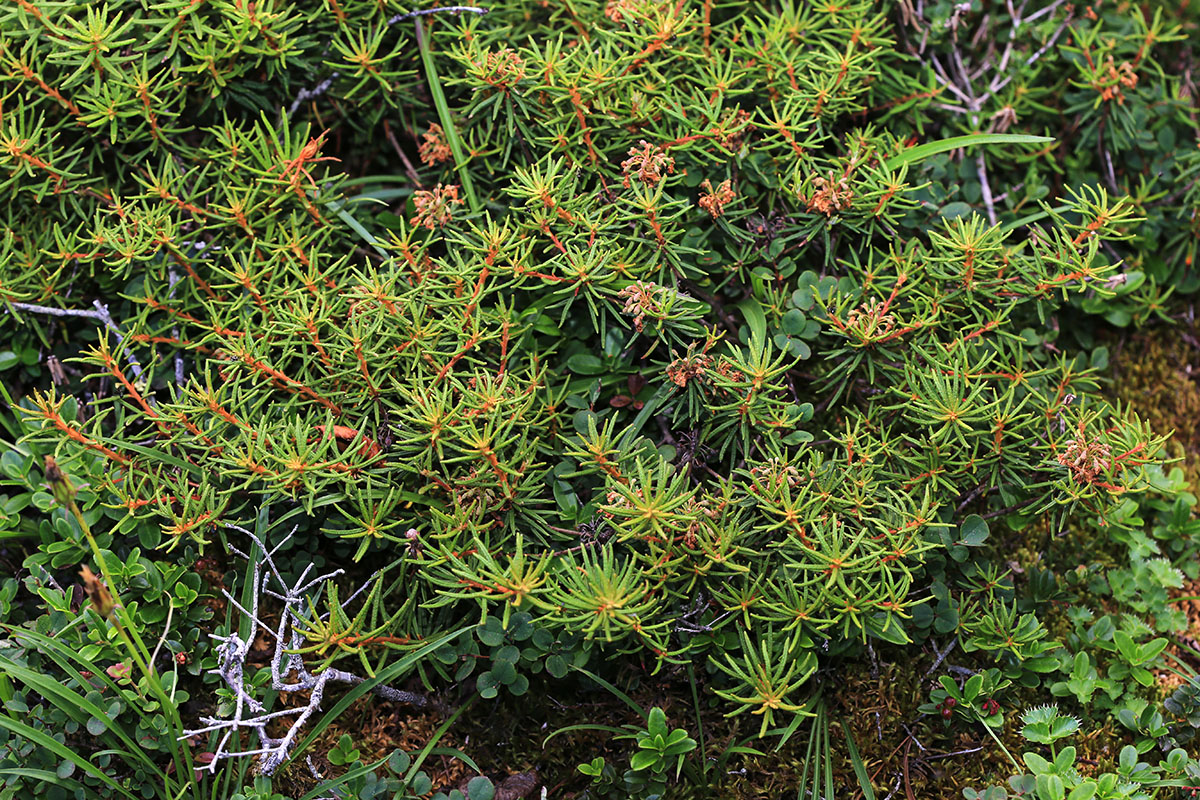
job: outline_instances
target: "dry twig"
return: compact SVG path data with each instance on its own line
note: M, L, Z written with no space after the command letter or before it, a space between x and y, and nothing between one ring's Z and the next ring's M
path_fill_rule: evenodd
M295 533L296 528L271 548L251 532L227 523L228 528L244 533L258 548L262 555L253 565L251 584L252 607L245 609L226 589L221 591L227 601L252 623L251 634L244 641L235 631L226 636L213 634L212 638L221 643L217 650L219 665L212 673L219 675L233 694L235 702L232 718L201 717L202 727L184 732L180 739L220 731L221 736L205 769L215 772L218 762L228 759L257 756L262 775L270 775L287 761L298 734L321 704L326 685L330 682L358 684L366 680L360 676L331 667L315 675L309 672L297 650L304 643L300 630L306 626L306 610L314 607L310 598L319 593L325 582L342 573L340 569L312 579L307 578L315 565L310 563L290 586L285 581L274 561L275 552ZM259 629L274 638L275 646L270 661L271 689L278 692L309 692L306 704L268 713L263 702L247 689L244 672L251 645ZM390 701L404 703L420 708L430 704L424 696L380 685L372 688L376 694ZM284 603L277 629L270 629L259 616L260 600L265 595ZM257 735L261 747L233 752L226 749L234 733L252 729ZM293 717L287 730L281 737L272 737L266 732L269 723ZM230 545L230 552L249 561L251 557ZM343 609L360 594L365 586L353 593L342 605Z

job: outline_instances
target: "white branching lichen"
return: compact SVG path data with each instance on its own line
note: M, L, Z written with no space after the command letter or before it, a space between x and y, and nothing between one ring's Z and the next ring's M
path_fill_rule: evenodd
M221 732L209 763L199 768L214 772L222 760L258 756L260 774L271 775L287 761L300 731L320 707L327 683L361 684L367 679L329 666L318 674L310 673L298 651L305 642L300 631L309 626L306 617L315 606L311 600L329 580L342 573L340 569L309 580L314 565L310 563L290 586L285 581L274 560L275 552L295 533L295 529L269 549L255 534L237 526L226 526L244 534L256 545L259 557L253 561L251 607L247 610L227 590L221 590L224 597L251 625L251 633L244 641L235 630L227 635L212 634L212 638L220 643L217 649L218 667L211 672L220 676L233 695L234 705L232 716L227 719L200 717L202 727L185 731L181 739ZM259 631L274 639L274 648L270 659L271 689L278 692L308 693L307 702L302 705L269 712L245 680L246 663L253 642ZM429 705L427 697L381 685L371 690L384 699L420 708ZM259 617L260 601L264 595L283 603L277 628L273 630ZM254 731L260 746L254 749L231 751L227 749L234 733ZM268 726L278 720L289 720L290 724L283 736L268 735ZM340 605L344 609L372 584L369 580ZM250 561L252 557L230 545L233 554Z

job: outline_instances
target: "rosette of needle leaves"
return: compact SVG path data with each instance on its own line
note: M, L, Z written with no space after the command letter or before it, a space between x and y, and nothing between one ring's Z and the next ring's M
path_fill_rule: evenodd
M411 618L417 595L411 595L400 607L393 610L384 608L383 597L396 597L401 577L386 581L382 572L374 576L361 599L362 590L357 591L344 601L339 599L339 590L334 581L327 581L324 586L325 594L320 605L310 597L307 601L308 608L290 610L290 628L305 644L286 651L318 660L320 665L313 670L319 674L340 658L357 657L367 677L374 677L376 669L386 662L387 656L379 651L413 644L414 638L395 634L403 619ZM352 616L349 610L353 603L360 603Z
M441 608L463 600L473 600L478 603L483 621L489 616L490 604L502 605L501 620L506 629L512 613L517 610L543 612L554 607L547 598L548 590L552 585L550 572L553 560L562 554L525 554L526 537L518 533L514 538L513 551L509 553L493 553L487 543L477 535L473 539L473 548L458 553L442 545L419 561L421 571L428 581L439 588L435 596L423 604L424 608Z
M946 137L982 131L1043 131L1053 135L1068 119L1072 132L1071 146L1051 145L1036 159L1011 150L996 150L932 170L931 177L956 175L947 193L933 187L934 202L963 201L978 207L987 183L995 190L996 175L1025 173L1024 186L993 191L993 208L998 218L1025 216L1036 201L1049 195L1044 180L1053 173L1068 174L1073 185L1103 185L1116 195L1128 195L1146 221L1131 231L1137 239L1132 247L1121 250L1132 270L1145 274L1138 302L1129 306L1130 317L1139 324L1155 315L1155 305L1173 291L1194 292L1199 284L1189 274L1197 239L1184 233L1196 205L1185 198L1186 189L1196 186L1193 94L1186 71L1178 68L1194 59L1196 17L1193 9L1107 5L1088 11L1079 5L1024 8L937 12L920 36L920 56L927 69L923 90L941 99L928 104L919 99L920 92L889 108L888 128L910 125L918 133L931 123ZM994 50L972 46L982 35L1004 43Z
M1022 338L1067 296L1084 292L1104 294L1117 267L1099 253L1100 238L1117 237L1134 218L1126 202L1109 200L1102 191L1083 191L1069 204L1076 216L1019 243L1008 243L974 222L956 222L931 237L929 246L914 241L884 257L844 263L853 281L842 281L831 295L814 294L832 342L823 379L836 395L846 391L866 401L847 416L872 432L878 452L872 455L908 489L928 486L936 496L967 496L978 486L995 486L1006 500L1072 502L1078 493L1062 485L1052 488L1048 473L1059 457L1061 434L1080 408L1091 404L1097 387L1084 359L1050 356L1025 345ZM1133 449L1130 459L1158 450L1156 440L1134 420L1113 422L1130 439L1113 457Z
M804 703L797 703L796 693L816 671L818 661L811 649L813 643L799 631L785 635L769 630L753 641L744 631L740 632L741 651L738 657L726 654L721 660L714 659L713 666L733 679L738 688L730 690L716 689L717 694L736 706L727 716L748 712L761 716L760 737L773 727L777 715L786 714L793 717L784 738L790 735L809 712L804 712Z
M172 0L150 6L129 0L116 0L101 6L67 0L34 0L5 7L0 14L4 84L27 97L45 126L20 149L34 160L9 152L82 202L101 198L82 190L119 174L121 162L105 161L97 144L105 140L129 164L141 165L143 156L169 149L188 155L192 126L221 122L221 117L271 111L318 96L339 106L338 123L355 119L347 134L375 129L385 109L413 103L419 79L411 68L413 43L410 27L391 24L398 15L385 4L348 0L329 7L258 7L236 2L211 4ZM301 90L313 90L325 79L329 84L306 99Z
M1129 494L1143 492L1151 487L1152 476L1146 465L1161 463L1163 445L1168 437L1155 434L1148 424L1132 413L1122 414L1120 408L1103 407L1065 416L1064 423L1050 443L1056 469L1053 484L1065 502L1081 505L1093 512L1101 512L1105 507Z
M705 48L712 32L687 12L656 10L653 30L629 25L598 31L594 48L499 51L496 31L469 21L445 57L470 63L463 79L481 101L551 131L554 114L583 127L563 143L530 137L522 145L545 155L500 181L474 180L524 204L526 213L468 221L449 198L440 217L398 226L388 241L367 233L369 250L359 251L361 233L326 154L333 140L282 119L279 124L232 115L195 130L179 160L150 132L147 146L158 154L126 182L86 161L88 179L108 181L98 189L56 195L94 204L99 213L68 217L96 221L46 227L23 224L16 262L40 265L4 283L18 298L52 300L60 282L83 266L103 287L123 284L128 305L122 343L84 354L92 375L120 383L123 396L106 398L84 426L43 407L37 413L54 435L115 462L111 488L132 513L163 515L166 537L195 536L252 500L281 493L302 498L310 511L345 493L355 511L325 528L372 544L395 536L378 522L401 502L425 507L435 533L518 520L547 540L544 458L558 431L570 430L564 398L580 403L581 375L597 356L579 345L652 352L693 343L713 305L690 295L679 275L708 279L709 254L725 243L746 257L756 236L720 220L695 234L689 176L734 158L748 161L747 203L774 189L807 144L838 147L825 129L894 79L871 81L888 52L883 19L861 4L836 12L789 9L780 17L740 22L770 45L751 71L726 52L712 86L665 80L677 106L705 97L708 116L657 115L659 101L630 90L633 73L665 76L683 69L689 48ZM800 419L783 377L790 362L761 337L716 352L705 436L726 459L773 442ZM839 216L890 225L892 204L905 201L902 180L882 176L878 151L895 143L851 136L846 153L827 162L841 177L823 191L856 197ZM5 117L19 133L39 113L53 111L69 128L70 108L22 77L27 103ZM39 194L59 185L38 163L57 163L47 154L14 160L12 176ZM827 86L810 73L785 68L795 57L838 66L839 77ZM755 80L780 94L780 104L745 112L733 99L753 100ZM793 32L803 29L812 42L853 42L849 55L795 45ZM574 54L628 73L607 84ZM31 46L48 19L33 12L19 17ZM634 370L611 362L599 383L606 391ZM373 34L359 42L378 46L380 23L354 17L323 24L363 23ZM125 55L101 66L80 55L83 72L123 68ZM575 69L592 79L589 98L576 101ZM145 448L118 431L152 436L160 446ZM468 140L485 129L482 113L464 128ZM132 474L174 475L171 488ZM141 35L142 28L117 25L116 37ZM572 344L564 359L553 354L563 337ZM269 17L284 32L292 22L282 13ZM799 241L799 229L779 232L781 241ZM829 215L809 209L799 211L809 222ZM397 449L394 460L382 454L385 439ZM97 31L118 16L96 16ZM230 58L252 33L231 42Z
M836 640L860 640L868 635L899 642L908 641L903 627L913 600L909 595L914 569L922 563L921 554L932 546L923 538L926 528L937 519L937 510L927 490L922 497L893 490L887 485L881 465L862 459L873 447L867 436L858 441L860 452L848 446L845 460L826 459L818 454L789 464L773 458L750 470L748 489L756 510L755 527L764 535L752 543L766 552L773 577L763 583L760 595L740 612L789 629L798 628ZM727 597L747 597L741 588ZM752 585L748 577L738 577L740 583Z
M958 220L931 234L929 246L915 238L887 252L867 252L865 259L853 258L842 264L854 280L839 282L839 291L830 296L814 293L831 334L839 343L825 380L830 385L844 391L848 375L857 374L871 382L910 363L902 353L916 345L933 342L947 357L971 348L989 349L986 338L999 338L993 332L1041 321L1069 295L1113 292L1106 284L1118 267L1100 253L1101 241L1124 238L1126 227L1137 220L1128 201L1110 199L1104 191L1084 188L1067 205L1071 220L1061 210L1047 209L1056 224L1024 240L1008 242L998 231L971 220ZM961 369L944 372L961 375Z
M657 655L659 667L668 654L668 636L675 616L664 612L666 604L664 596L634 560L617 558L615 544L607 543L593 548L584 548L566 563L550 593L554 622L589 638L602 638L604 642L625 645L625 640L631 640L634 650L645 648Z

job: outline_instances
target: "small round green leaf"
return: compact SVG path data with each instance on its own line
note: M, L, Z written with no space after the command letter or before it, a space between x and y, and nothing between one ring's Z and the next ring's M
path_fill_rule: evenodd
M468 800L493 800L495 793L495 788L491 780L483 776L477 776L469 781L467 788L467 796Z
M566 660L561 655L555 654L547 658L545 664L547 672L552 676L558 679L565 677L568 671L568 665Z
M970 547L980 546L988 539L989 532L987 522L977 515L969 515L963 523L960 530L960 544Z

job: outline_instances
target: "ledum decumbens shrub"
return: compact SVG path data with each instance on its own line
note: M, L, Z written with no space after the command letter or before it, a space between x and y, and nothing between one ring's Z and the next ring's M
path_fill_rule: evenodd
M1 372L11 409L0 526L13 576L0 594L6 627L53 633L100 664L125 660L118 622L84 614L69 585L99 550L112 588L177 682L231 707L210 633L229 634L241 612L219 590L246 585L226 546L251 547L231 526L298 531L281 551L280 571L346 569L318 595L302 639L306 664L371 674L451 632L467 631L396 674L447 696L455 683L492 697L590 676L691 675L720 714L752 716L747 733L791 736L831 665L910 655L953 639L977 671L1052 701L1050 673L1075 668L1074 646L1046 627L1033 578L1049 543L1080 526L1122 565L1179 574L1149 548L1138 508L1171 503L1185 487L1165 469L1164 436L1102 391L1109 362L1102 331L1164 320L1172 293L1196 290L1197 157L1191 79L1196 14L1123 3L746 3L571 0L412 16L393 2L19 1L0 9ZM0 745L1 797L20 797L35 781L14 765L35 750L12 731ZM70 683L62 661L17 636L0 653ZM542 650L477 666L483 645L530 641ZM46 455L78 490L79 519L44 469ZM0 683L10 708L35 706L36 686ZM999 705L944 693L996 725ZM168 751L166 724L144 731L147 749ZM343 607L358 578L380 573L370 592ZM112 765L124 785L158 779ZM67 725L46 712L40 732Z

